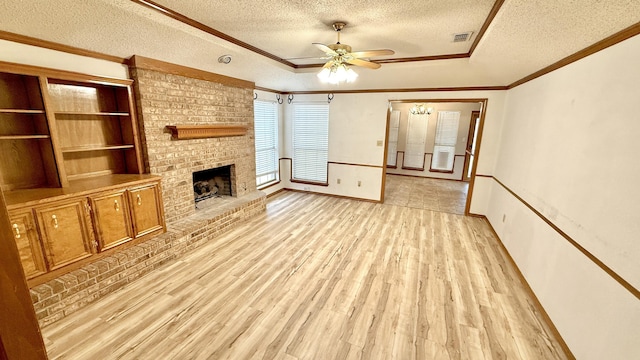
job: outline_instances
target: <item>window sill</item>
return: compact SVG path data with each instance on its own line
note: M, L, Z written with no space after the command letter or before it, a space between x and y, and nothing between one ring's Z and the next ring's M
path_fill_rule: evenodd
M290 181L293 183L298 183L311 185L322 186L328 187L329 185L329 183L314 182L310 181L303 180L291 179Z
M270 187L274 186L280 183L280 180L274 180L269 182L268 182L259 186L257 186L257 190L261 190L266 189Z
M452 170L443 170L433 169L429 169L429 172L439 173L443 173L452 174L455 172Z
M402 169L405 170L419 171L423 171L425 170L424 167L422 168L407 167L403 166Z

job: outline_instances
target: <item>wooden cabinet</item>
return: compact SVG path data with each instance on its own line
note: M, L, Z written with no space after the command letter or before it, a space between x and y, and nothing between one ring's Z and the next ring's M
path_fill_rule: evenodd
M26 277L30 279L43 274L47 271L43 255L42 248L36 229L33 213L30 211L17 211L10 213L11 225L14 237Z
M74 180L116 174L140 174L144 171L133 98L132 80L116 79L62 72L54 72L44 69L0 62L0 154L0 186L3 191L49 187L69 187Z
M117 247L128 243L133 244L166 231L160 186L160 177L151 175L113 175L109 177L89 178L75 181L72 187L65 189L32 190L20 192L7 192L6 198L12 222L14 237L18 246L26 275L32 286L45 281L53 276L75 269L83 264L115 251Z
M31 285L73 269L124 244L142 240L165 231L165 227L159 177L143 174L144 170L131 80L107 78L22 65L0 62L0 188L3 192L14 223L13 229L25 270Z
M74 201L35 209L38 225L41 230L40 234L46 257L50 270L54 270L92 255L92 239L87 228L87 223L85 218L86 206L86 200L76 200Z
M162 212L162 206L159 200L160 197L159 188L156 184L130 189L129 195L132 211L135 238L139 237L149 233L157 231L163 228L164 222Z
M99 249L99 251L103 251L133 239L133 226L131 221L131 217L129 204L125 190L103 195L90 197L91 208L93 209L93 218Z

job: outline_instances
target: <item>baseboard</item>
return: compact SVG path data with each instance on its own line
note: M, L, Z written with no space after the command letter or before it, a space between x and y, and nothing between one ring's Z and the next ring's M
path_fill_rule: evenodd
M512 265L516 271L516 273L524 287L534 301L536 309L542 316L545 322L559 343L566 357L569 359L575 360L576 359L544 308L526 280L519 268L504 245L503 241L498 235L494 228L486 216L477 214L468 214L471 216L483 218L488 225L491 231L496 238L499 245L502 249L508 260Z

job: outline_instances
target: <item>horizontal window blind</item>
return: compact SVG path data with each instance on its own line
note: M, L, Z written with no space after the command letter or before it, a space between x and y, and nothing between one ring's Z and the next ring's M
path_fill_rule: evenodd
M397 156L397 146L399 126L400 114L400 110L393 110L390 115L389 134L388 139L388 143L387 166L396 166Z
M428 114L409 114L408 119L408 124L406 142L403 164L405 167L421 169L424 167L424 161L425 145L427 133L428 118Z
M328 141L329 109L329 105L321 103L293 103L293 179L321 183L327 183Z
M431 170L452 171L455 157L455 148L457 143L460 112L454 111L439 111L436 128L435 144L433 154L431 165Z
M254 103L254 117L255 137L256 159L256 184L259 186L269 182L278 180L278 120L278 107L275 102L256 100Z

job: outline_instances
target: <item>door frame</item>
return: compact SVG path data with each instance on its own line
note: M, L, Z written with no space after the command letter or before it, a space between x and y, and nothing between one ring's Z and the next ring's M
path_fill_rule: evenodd
M392 103L480 103L480 122L478 132L476 136L476 153L473 162L473 167L466 199L464 215L470 215L470 208L476 176L477 166L480 155L481 145L486 113L488 104L488 98L454 98L450 99L406 99L388 100L387 108L385 136L383 160L380 198L378 202L383 203L384 201L385 190L387 170L387 159L390 118L392 107Z

